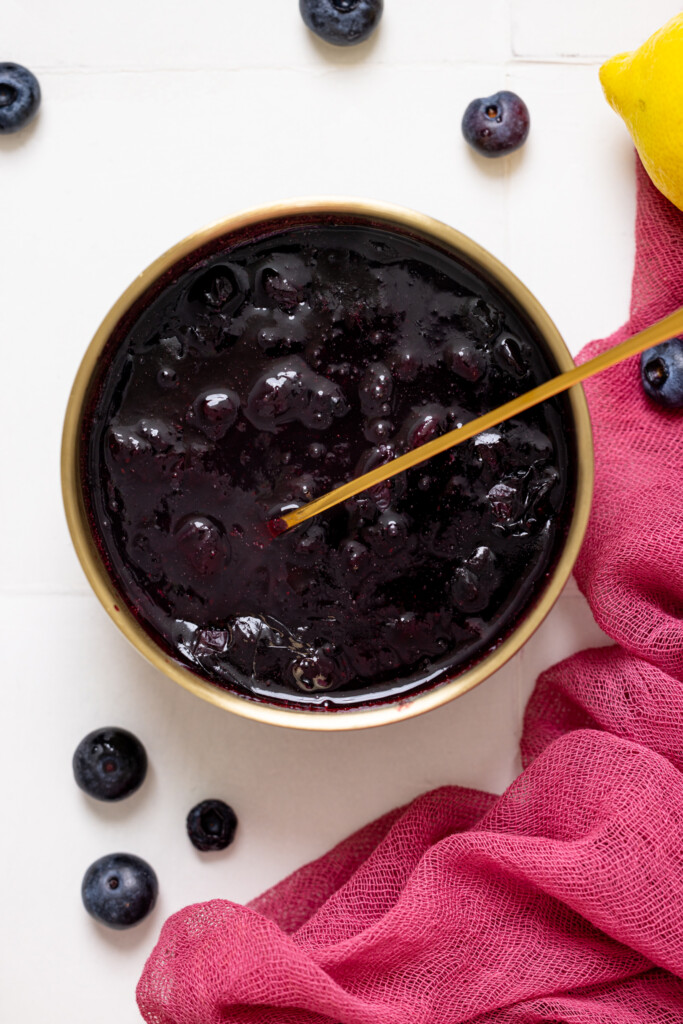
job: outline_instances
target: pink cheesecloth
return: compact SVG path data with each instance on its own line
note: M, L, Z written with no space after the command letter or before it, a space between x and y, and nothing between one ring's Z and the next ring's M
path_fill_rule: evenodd
M500 798L452 786L431 792L369 825L244 907L219 899L186 908L168 919L137 987L138 1005L147 1024L606 1024L683 1024L683 413L660 409L644 397L635 358L585 384L595 434L596 490L588 533L575 572L598 623L616 645L583 651L541 674L526 712L522 748L524 771ZM586 346L582 361L683 305L683 215L655 190L639 164L636 257L629 322L612 336Z

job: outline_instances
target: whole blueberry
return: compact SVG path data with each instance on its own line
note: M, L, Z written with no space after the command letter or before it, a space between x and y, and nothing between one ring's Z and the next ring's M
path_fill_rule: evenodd
M488 97L475 99L466 108L462 121L462 130L465 140L480 154L487 157L496 157L510 153L519 148L526 140L530 125L530 118L527 106L519 96L509 91L502 91Z
M648 397L659 404L669 408L683 408L683 338L676 337L643 352L640 365L642 385Z
M137 790L144 780L147 770L147 755L142 743L128 730L112 727L107 727L90 732L78 745L73 756L73 770L75 779L79 787L90 796L100 800L111 801L120 800Z
M361 43L369 37L378 25L383 9L383 0L299 0L300 12L307 27L326 42L339 46L347 46Z
M193 807L187 817L186 824L188 836L195 847L203 852L223 850L233 842L237 824L237 818L232 808L220 799L207 799Z
M35 116L40 105L41 93L38 81L31 71L21 65L10 63L0 63L0 135L18 131L30 122Z
M154 907L158 893L158 882L155 872L147 862L136 856L125 853L113 853L100 858L90 865L84 876L81 889L83 903L88 913L99 922L114 929L124 929L139 923Z

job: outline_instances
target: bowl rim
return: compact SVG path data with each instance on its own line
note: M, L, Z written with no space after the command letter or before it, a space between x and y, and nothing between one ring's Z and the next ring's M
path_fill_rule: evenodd
M331 711L308 711L269 704L225 690L192 672L161 649L135 618L112 583L93 540L83 500L80 471L81 421L102 351L121 318L166 271L183 258L226 235L254 227L261 222L330 215L365 218L392 226L445 249L481 270L516 303L535 326L562 372L574 367L574 360L553 321L532 293L502 262L473 240L440 220L399 205L350 197L322 196L297 198L254 207L219 220L186 236L168 249L139 274L115 302L98 327L82 359L68 399L62 436L61 459L62 495L68 527L78 559L91 586L106 612L135 648L155 667L196 696L248 719L286 727L319 731L337 731L374 727L412 718L442 705L471 690L507 663L521 648L545 619L571 574L587 528L594 481L594 459L591 423L583 386L575 386L567 392L575 434L576 460L576 493L569 528L560 556L531 608L497 647L469 668L431 689L387 704Z

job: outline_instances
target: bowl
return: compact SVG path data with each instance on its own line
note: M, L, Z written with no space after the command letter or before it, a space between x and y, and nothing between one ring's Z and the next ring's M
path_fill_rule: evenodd
M401 721L440 706L473 688L503 666L533 634L555 603L572 570L586 530L592 493L594 468L590 419L582 387L575 387L564 397L564 425L569 444L573 494L560 549L531 602L518 616L512 627L482 654L436 686L392 700L349 709L307 710L270 703L224 688L188 668L155 641L128 606L109 573L104 556L94 536L86 503L84 478L87 417L95 387L119 340L160 290L196 258L244 239L264 238L300 224L357 224L384 228L422 242L450 256L499 293L522 320L530 327L552 368L558 373L573 368L572 357L548 314L518 279L496 258L463 234L439 221L410 210L383 203L341 198L298 199L258 208L224 219L191 235L172 247L139 275L108 312L83 357L68 401L62 441L62 488L67 521L75 550L94 592L117 627L147 660L172 680L216 706L254 720L289 727L318 730L341 730L365 728Z

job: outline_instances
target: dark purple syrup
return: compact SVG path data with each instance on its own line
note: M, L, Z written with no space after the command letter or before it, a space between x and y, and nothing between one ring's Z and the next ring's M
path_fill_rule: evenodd
M435 246L377 225L297 223L262 237L218 244L171 272L115 332L95 387L84 433L83 469L93 533L116 586L140 622L169 654L215 684L268 702L331 709L388 700L437 684L499 643L533 602L562 545L573 493L566 399L555 399L277 537L271 524L284 512L514 397L557 371L533 328L493 286Z

